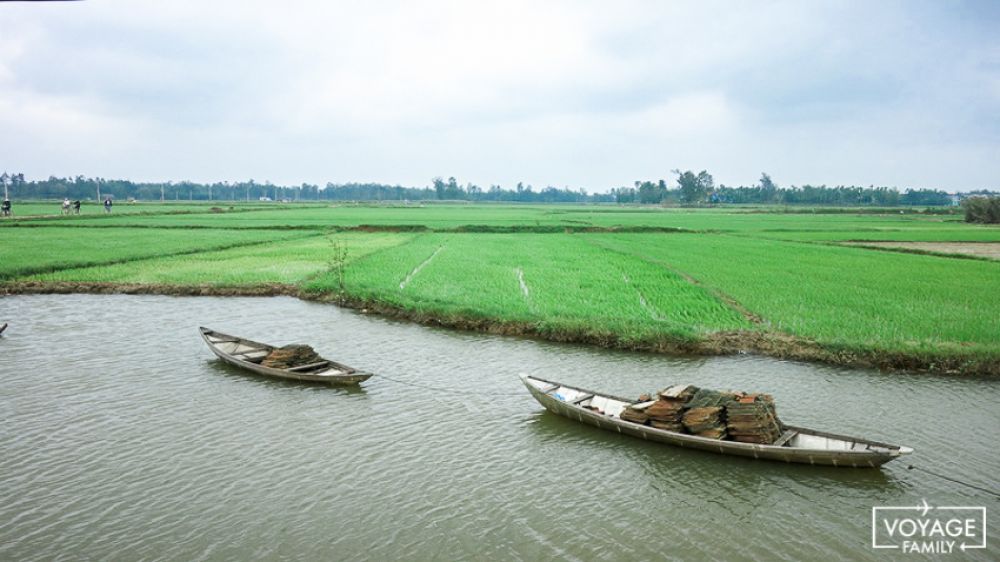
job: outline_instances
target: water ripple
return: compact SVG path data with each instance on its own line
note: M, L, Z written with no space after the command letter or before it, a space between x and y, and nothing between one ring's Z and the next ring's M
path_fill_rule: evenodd
M238 299L68 295L3 297L11 328L0 342L0 475L0 560L104 559L157 560L275 559L568 560L672 559L875 559L868 545L872 505L910 505L919 501L985 503L976 493L892 462L883 471L858 471L758 462L657 445L584 426L546 412L524 392L515 374L523 372L624 395L636 395L676 382L774 393L783 419L831 431L863 435L917 447L913 463L995 490L1000 454L985 437L1000 430L997 382L885 374L755 358L670 358L429 329L286 298ZM379 374L358 389L325 388L251 376L215 361L195 332L199 324L273 343L309 342L322 354ZM799 537L775 548L773 537Z

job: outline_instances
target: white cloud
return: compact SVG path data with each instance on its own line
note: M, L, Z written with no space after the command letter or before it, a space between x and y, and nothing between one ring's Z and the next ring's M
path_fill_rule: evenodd
M963 19L932 4L677 2L352 2L176 1L148 4L119 1L0 6L5 32L0 38L0 126L15 134L0 137L3 164L34 176L81 173L149 179L270 179L275 182L378 180L420 185L436 174L484 184L524 182L600 189L666 175L672 167L710 169L724 183L754 182L764 168L786 183L879 183L971 188L991 185L999 174L998 89L997 40L987 32L990 22Z

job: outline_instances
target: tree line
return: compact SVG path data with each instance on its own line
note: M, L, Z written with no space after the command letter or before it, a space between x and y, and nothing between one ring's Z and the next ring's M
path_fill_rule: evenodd
M722 184L716 185L711 174L704 170L696 174L691 171L673 170L676 177L675 184L671 186L663 179L656 181L636 181L633 187L622 187L611 190L616 202L625 203L691 205L720 204L753 204L847 206L944 206L953 204L952 196L944 191L933 189L907 189L903 191L890 187L876 187L811 185L779 187L767 173L763 173L756 185L735 187Z
M890 187L875 187L810 185L779 187L767 173L762 173L759 183L749 186L716 185L713 176L704 169L700 172L673 170L675 180L636 181L633 186L612 188L609 193L589 194L583 190L548 186L539 190L520 182L509 190L495 184L485 188L472 183L461 184L454 178L435 177L427 187L410 187L372 183L276 185L270 182L247 181L203 183L186 181L174 182L143 182L82 176L26 181L23 174L4 175L8 192L19 199L56 199L91 200L103 198L176 201L255 201L260 199L298 201L469 201L547 203L628 203L690 206L728 204L851 206L944 206L953 204L952 196L939 189L907 189L903 191ZM973 193L992 194L985 191Z
M254 181L200 183L187 181L175 182L136 182L118 179L90 178L82 176L61 178L52 176L44 180L25 181L23 174L6 175L8 191L19 199L54 199L91 200L109 197L116 199L179 201L257 201L263 198L276 201L333 201L337 200L404 201L453 200L540 203L574 203L615 202L611 194L589 194L582 189L574 190L549 186L536 191L533 187L519 182L514 189L505 189L496 184L485 188L470 183L461 186L453 176L447 179L435 178L429 187L408 187L375 183L352 183L340 184L328 183L324 186L306 183L290 186Z

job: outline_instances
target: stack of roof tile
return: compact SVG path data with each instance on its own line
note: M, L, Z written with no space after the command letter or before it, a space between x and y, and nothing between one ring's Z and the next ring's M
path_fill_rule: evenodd
M764 394L748 394L728 402L725 406L726 416L726 429L729 436L732 440L746 443L771 444L781 436L781 425L777 418L772 396Z
M309 345L287 345L273 350L261 363L264 366L279 369L287 369L293 367L315 363L323 360Z
M689 432L698 436L714 439L724 439L727 435L727 427L724 418L724 408L721 406L702 407L690 408L686 410L682 417L682 423L684 428Z
M656 402L645 410L651 425L656 428L677 432L683 432L682 416L687 403L697 391L696 387L688 385L675 385L661 391Z

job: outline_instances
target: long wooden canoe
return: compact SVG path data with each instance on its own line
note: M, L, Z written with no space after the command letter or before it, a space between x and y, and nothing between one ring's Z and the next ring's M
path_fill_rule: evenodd
M913 452L912 448L796 427L786 426L783 434L774 444L768 445L719 440L664 430L623 420L619 416L626 406L637 404L634 400L583 389L521 374L522 381L535 399L551 412L604 429L662 443L724 454L795 463L841 467L874 468L899 457Z
M7 323L2 323L4 324L0 325L0 335L7 329L8 325Z
M211 351L222 360L233 365L262 375L302 381L320 382L336 385L351 385L360 383L371 377L371 373L363 372L337 362L325 359L311 364L282 369L267 367L260 364L276 347L243 338L224 334L201 326L200 333Z

